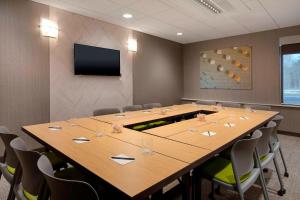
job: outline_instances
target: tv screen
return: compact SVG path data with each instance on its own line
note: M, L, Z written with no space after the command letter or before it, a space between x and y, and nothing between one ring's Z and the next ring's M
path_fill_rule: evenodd
M109 49L78 44L74 44L74 62L75 68L74 66L75 75L99 75L116 76L120 76L120 51L118 50Z

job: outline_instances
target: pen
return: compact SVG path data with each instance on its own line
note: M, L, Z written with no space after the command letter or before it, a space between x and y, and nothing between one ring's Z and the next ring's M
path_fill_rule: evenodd
M72 140L77 141L91 141L89 139L81 138L75 138Z
M128 160L135 160L135 158L129 157L119 157L113 156L110 158L115 159Z

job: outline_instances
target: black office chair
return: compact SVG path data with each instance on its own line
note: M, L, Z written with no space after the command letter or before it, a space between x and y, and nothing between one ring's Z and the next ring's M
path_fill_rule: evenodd
M7 199L9 200L14 199L14 194L13 190L15 183L15 179L16 181L17 177L14 177L19 175L16 170L17 169L18 161L18 160L13 150L10 146L10 142L18 136L13 134L10 134L8 129L4 126L0 126L0 136L4 144L5 148L5 152L6 154L4 162L1 162L0 165L0 170L4 178L7 180L10 185L10 189L9 194Z
M45 182L40 172L37 167L37 162L41 155L40 153L33 151L29 150L26 145L24 141L19 137L14 139L10 142L10 145L15 152L16 155L19 161L22 171L22 179L17 181L14 187L14 191L15 195L18 200L25 200L36 199L41 196L42 196L45 184Z
M111 114L120 113L120 110L117 108L106 108L102 109L99 109L94 111L93 114L94 116L98 116Z
M132 105L128 106L124 106L123 108L123 112L135 111L142 110L143 109L142 105Z
M99 200L98 194L97 193L93 187L89 184L85 182L76 180L70 180L54 177L54 174L52 166L49 160L46 156L41 156L38 161L37 164L38 168L43 175L49 187L50 191L50 196L51 200L67 200L65 199L80 200L84 199L93 200Z
M163 106L159 103L150 103L148 104L143 104L143 108L146 109L148 109L159 108Z

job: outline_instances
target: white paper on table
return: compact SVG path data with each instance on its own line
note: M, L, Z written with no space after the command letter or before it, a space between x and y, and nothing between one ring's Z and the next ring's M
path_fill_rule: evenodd
M205 132L200 133L205 136L212 136L216 135L216 132L209 131L205 131Z
M84 141L89 139L85 137L77 137L79 138L74 138L73 141L78 144L85 143L86 142L90 142L88 141ZM76 140L77 139L79 140Z
M236 125L233 123L225 123L224 126L227 127L234 127Z
M240 119L243 120L248 120L250 118L246 116L241 116Z
M110 159L117 163L121 165L125 165L135 160L128 160L118 159L114 159L110 157ZM119 157L130 158L130 157L124 154L120 154L113 157Z

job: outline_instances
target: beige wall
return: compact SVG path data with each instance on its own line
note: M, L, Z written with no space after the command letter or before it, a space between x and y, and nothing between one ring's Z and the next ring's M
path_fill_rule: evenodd
M21 134L20 128L24 125L46 122L49 121L49 46L48 39L40 37L39 27L40 17L48 17L48 7L43 5L22 0L1 0L0 3L0 89L0 125L6 125L14 133Z
M113 107L120 107L132 104L132 53L127 50L127 40L132 34L131 30L97 20L72 13L63 10L50 7L50 18L58 23L60 30L58 39L51 39L50 46L50 111L51 121L63 120L76 117L91 116L94 110L98 108ZM74 76L74 64L73 47L74 43L86 44L88 45L121 50L121 72L122 76L118 77L100 76Z
M210 100L218 100L244 102L280 104L280 69L279 38L285 36L296 35L300 35L300 26L287 28L237 36L201 42L189 44L184 46L183 60L184 80L184 98L194 98ZM235 90L213 89L201 89L199 85L200 70L199 69L200 51L237 46L241 45L248 45L252 46L252 90ZM281 108L282 113L284 113L287 118L281 128L287 131L300 132L300 119L294 118L295 112L291 113L290 109ZM300 114L299 109L296 109L298 114Z
M182 59L182 49L183 45L143 33L135 32L135 36L138 41L138 52L134 55L133 66L133 99L135 104L141 104L155 102L159 102L165 105L178 104L183 94L183 82Z

